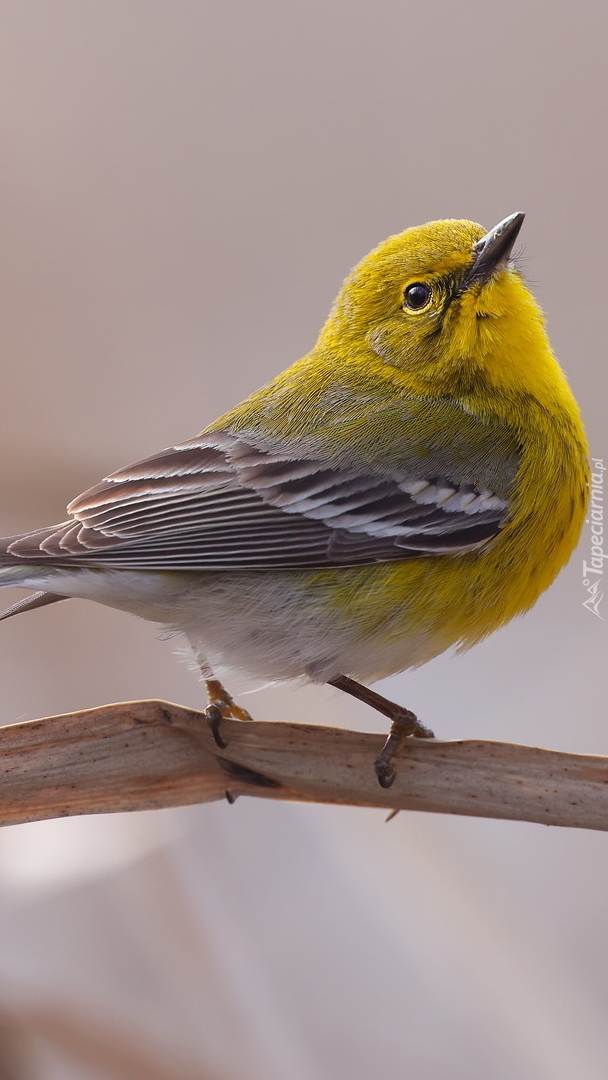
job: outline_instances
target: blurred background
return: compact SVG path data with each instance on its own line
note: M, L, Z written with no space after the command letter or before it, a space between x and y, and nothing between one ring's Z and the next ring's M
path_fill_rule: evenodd
M525 271L548 315L550 335L584 411L593 454L608 463L606 283L607 279L606 6L603 0L412 2L117 0L0 0L0 524L5 535L63 519L65 502L109 471L193 434L310 347L345 273L384 236L430 219L465 216L490 227L514 210L525 210ZM402 813L387 826L382 811L239 800L237 804L39 823L0 831L0 1080L396 1080L406 1074L420 1080L604 1080L608 1067L608 837L509 822ZM463 657L443 657L417 672L388 680L380 689L414 709L442 737L487 737L607 755L606 622L583 608L582 563L589 535L536 609ZM73 600L0 626L1 723L9 723L124 699L158 697L200 707L203 695L194 675L152 626L95 605ZM383 731L381 718L329 688L263 691L243 702L258 718L315 721Z

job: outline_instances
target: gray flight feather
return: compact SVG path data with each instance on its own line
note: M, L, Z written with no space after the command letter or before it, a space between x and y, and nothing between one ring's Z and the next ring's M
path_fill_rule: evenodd
M496 535L509 517L508 492L517 467L517 454L503 455L499 484L492 486L497 474L496 455L478 456L472 475L462 465L445 471L445 454L433 451L425 462L410 454L386 471L372 466L336 465L314 454L295 456L292 448L227 430L203 435L115 473L69 504L70 520L54 526L0 542L0 567L24 564L52 567L100 567L139 570L201 570L346 567L434 554L457 554L483 545ZM30 608L55 601L46 592L22 603Z

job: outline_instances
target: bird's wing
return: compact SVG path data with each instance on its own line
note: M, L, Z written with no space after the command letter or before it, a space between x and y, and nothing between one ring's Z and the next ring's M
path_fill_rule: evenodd
M372 467L332 467L318 457L299 457L275 440L271 442L225 430L208 433L113 474L69 504L70 519L60 525L5 541L0 551L0 562L20 562L143 570L200 570L341 567L404 559L426 554L455 554L481 545L497 534L509 515L508 497L462 475L448 478L410 464L385 476Z

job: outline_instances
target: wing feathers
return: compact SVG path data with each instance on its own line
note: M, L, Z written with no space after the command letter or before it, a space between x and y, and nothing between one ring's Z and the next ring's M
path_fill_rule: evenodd
M274 446L265 449L227 431L205 435L116 472L69 504L70 521L5 542L6 558L66 565L106 566L151 569L198 569L342 566L467 550L487 541L500 530L508 515L507 500L488 490L430 475L377 476L372 470L336 469L319 460L294 460L290 452Z

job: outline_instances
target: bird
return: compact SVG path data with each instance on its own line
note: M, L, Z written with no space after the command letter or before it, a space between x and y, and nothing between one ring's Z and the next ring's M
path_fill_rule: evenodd
M450 648L466 649L531 607L575 549L584 519L589 479L587 444L578 406L549 343L542 313L512 255L525 215L516 211L488 231L473 221L448 219L410 227L382 242L349 273L312 350L193 438L113 473L69 503L65 522L0 541L0 584L37 591L2 614L2 618L76 596L135 614L186 636L207 687L207 717L219 746L223 718L250 719L223 684L237 675L255 685L301 679L333 685L375 707L391 721L390 732L375 764L377 780L385 789L395 780L395 760L410 737L432 737L432 732L408 709L379 695L369 684L428 661Z

